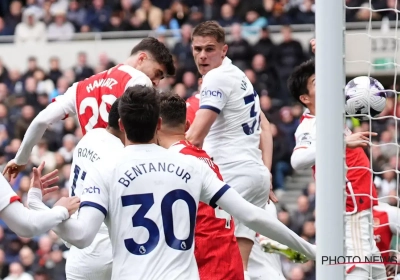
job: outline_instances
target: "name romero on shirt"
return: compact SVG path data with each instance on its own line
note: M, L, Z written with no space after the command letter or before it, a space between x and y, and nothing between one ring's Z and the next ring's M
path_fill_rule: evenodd
M145 163L136 165L125 171L123 176L119 178L118 182L126 187L128 187L133 180L140 176L148 173L163 172L174 173L183 180L187 183L191 178L190 173L186 172L183 168L172 163L167 163L163 162L153 163Z

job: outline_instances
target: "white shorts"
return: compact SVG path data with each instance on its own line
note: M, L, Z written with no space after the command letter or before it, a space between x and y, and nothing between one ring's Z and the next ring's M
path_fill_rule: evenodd
M73 246L70 249L66 263L66 274L67 280L110 280L112 273L112 249L111 242L107 234L98 233L91 245L83 249L79 249Z
M284 280L286 279L283 274L282 269L280 257L278 254L265 253L262 250L257 237L253 247L249 259L247 270L249 276L251 280L272 280L270 279L279 280Z
M239 164L237 163L220 165L219 167L223 178L226 183L233 188L246 200L254 205L264 209L269 196L270 184L270 172L264 165L253 162L244 162ZM253 241L255 240L256 232L250 229L239 221L235 219L235 236L249 239Z
M356 256L360 257L362 262L365 262L366 257L370 258L372 256L381 256L380 252L376 245L373 235L373 230L371 212L370 210L366 210L350 215L345 216L345 252L346 256ZM363 269L369 272L371 279L379 279L383 277L384 280L386 276L385 265L378 263L374 264L350 264L346 265L346 274L351 274L351 271L356 267Z

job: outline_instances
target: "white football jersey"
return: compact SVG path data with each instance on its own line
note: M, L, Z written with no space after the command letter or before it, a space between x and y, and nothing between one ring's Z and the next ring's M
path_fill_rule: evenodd
M87 183L93 187L93 191L85 191L81 199L81 207L87 206L94 207L104 213L113 249L113 259L112 280L176 280L199 279L198 270L194 255L194 231L198 204L200 200L215 207L218 200L229 188L224 182L220 181L208 165L194 157L167 150L154 144L130 145L125 148L118 158L98 161L97 173L89 174Z
M234 66L229 58L225 57L223 61L222 65L210 71L204 76L200 92L200 109L209 109L217 113L218 116L204 141L203 148L213 159L219 165L239 161L256 161L262 164L261 150L259 149L260 139L260 111L261 113L259 98L251 83L244 73L238 67Z
M76 196L81 197L84 190L83 187L87 174L91 173L95 166L93 164L102 158L108 158L114 155L117 151L122 150L124 146L119 138L111 134L104 128L98 128L92 130L85 134L74 149L73 159L69 181L69 192L70 196ZM107 228L104 223L100 229L99 233L108 234ZM70 218L76 218L79 212L77 212ZM96 191L94 189L85 191Z
M16 201L20 201L20 199L18 195L16 194L10 185L7 181L1 173L0 176L0 212L10 204Z

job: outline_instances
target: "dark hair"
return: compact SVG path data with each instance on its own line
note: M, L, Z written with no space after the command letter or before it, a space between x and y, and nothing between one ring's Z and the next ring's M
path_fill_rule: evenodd
M159 117L160 107L159 94L156 88L139 85L127 88L126 90L120 99L118 109L121 120L128 140L138 143L147 143L154 137Z
M175 75L175 67L173 61L172 56L168 48L164 44L153 37L148 37L144 39L133 48L131 52L131 56L141 51L145 51L149 52L154 59L160 64L165 66L168 76L172 76Z
M108 120L108 127L112 128L116 130L119 130L119 126L118 121L120 117L119 115L118 108L120 99L118 97L112 105L110 109Z
M304 62L295 68L288 80L287 84L289 91L293 97L295 99L304 105L306 105L301 102L300 97L301 95L310 93L308 91L307 85L308 81L308 80L311 76L315 74L315 63L314 59L311 59L305 62Z
M186 104L185 100L175 93L170 92L161 94L160 99L160 116L162 120L163 125L170 126L168 127L174 128L181 125L185 125L186 121Z
M225 43L225 32L223 28L215 21L206 21L197 25L194 29L192 35L192 40L194 36L199 36L204 37L209 36L215 38L218 43Z

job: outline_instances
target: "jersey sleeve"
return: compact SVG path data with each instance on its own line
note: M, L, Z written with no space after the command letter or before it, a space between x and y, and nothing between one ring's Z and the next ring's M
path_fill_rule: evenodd
M112 168L107 168L109 162L108 162L106 158L103 158L93 164L93 168L87 171L86 177L83 184L83 188L81 196L81 201L80 208L85 207L91 207L95 208L104 214L105 218L108 212L109 190L110 177L108 176L111 172Z
M223 109L229 98L231 90L231 87L227 81L225 77L220 77L215 74L212 70L211 72L206 75L203 80L200 92L200 109L208 109L213 111L219 114L222 109Z
M4 177L4 176L0 174L0 212L10 204L16 201L20 201L20 199L16 193L13 190L10 185Z
M309 168L315 165L316 151L316 138L314 134L313 123L311 122L302 122L297 129L295 135L296 145L292 154L291 159L291 163L292 167L296 170L305 169Z
M71 87L69 87L65 93L54 98L53 102L57 102L62 108L65 114L65 117L76 114L76 101L77 87L78 83L74 83Z
M198 170L200 170L200 175L202 179L202 188L200 200L210 205L211 207L216 208L217 206L217 202L222 196L230 187L224 182L220 180L212 169L205 163L197 159L199 165Z
M400 235L400 208L388 205L389 206L385 207L385 211L387 212L389 221L389 226L391 230L392 233L396 235Z

